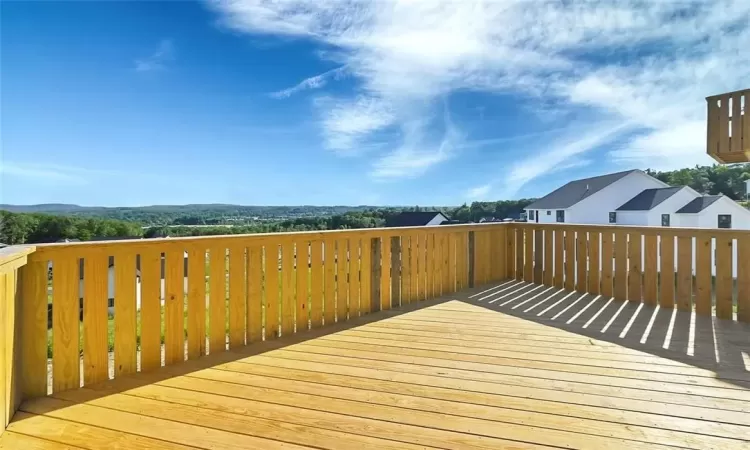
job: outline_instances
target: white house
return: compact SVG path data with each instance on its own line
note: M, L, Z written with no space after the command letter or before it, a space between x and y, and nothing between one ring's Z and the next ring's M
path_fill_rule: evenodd
M534 202L525 208L529 222L545 223L556 222L588 224L616 224L650 226L665 226L750 229L750 212L726 196L704 196L689 187L672 187L640 170L626 171L573 181Z

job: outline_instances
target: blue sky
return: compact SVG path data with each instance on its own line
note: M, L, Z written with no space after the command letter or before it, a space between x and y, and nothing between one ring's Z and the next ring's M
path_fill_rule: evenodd
M670 169L711 162L705 155L705 96L746 87L750 72L750 2L724 0L684 2L439 2L322 2L239 0L232 2L2 2L0 18L0 142L2 146L0 202L19 204L58 202L108 206L195 203L441 205L542 195L570 179L630 168Z

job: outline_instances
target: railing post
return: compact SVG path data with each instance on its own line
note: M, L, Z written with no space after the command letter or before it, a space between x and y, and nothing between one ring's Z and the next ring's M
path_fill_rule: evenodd
M394 236L391 240L391 302L392 306L401 306L401 236Z
M468 272L469 288L475 287L475 274L476 270L475 265L475 232L471 230L468 234Z
M371 239L371 252L370 269L371 273L370 288L370 302L371 300L370 312L376 312L381 311L381 290L380 286L382 273L381 256L381 239L377 237Z

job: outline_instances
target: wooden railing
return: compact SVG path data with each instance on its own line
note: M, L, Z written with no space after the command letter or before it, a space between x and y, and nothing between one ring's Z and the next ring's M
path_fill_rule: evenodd
M356 318L369 313L440 296L474 285L506 278L505 235L507 227L503 224L332 231L39 245L25 253L23 263L15 265L23 281L18 295L0 295L0 306L17 309L3 315L3 330L16 329L16 340L0 341L16 362L14 382L24 381L5 404L4 425L21 399L37 397L216 353ZM5 286L10 286L16 278L9 272Z
M623 300L688 311L695 310L696 314L706 316L716 313L716 317L750 323L750 231L739 230L549 224L513 224L508 231L508 240L511 245L507 267L510 275L517 279Z
M750 89L749 89L708 97L707 100L707 153L721 163L735 163L750 162L750 108Z
M19 271L27 262L27 256L35 250L33 246L27 247L11 247L0 249L0 434L4 431L18 407L22 399L21 368L21 340L22 324L20 320L22 306L20 292L21 279Z

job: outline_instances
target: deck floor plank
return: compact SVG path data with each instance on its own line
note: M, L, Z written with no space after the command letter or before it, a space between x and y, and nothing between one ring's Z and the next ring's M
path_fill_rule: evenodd
M641 314L631 305L522 282L507 281L450 294L440 299L373 314L303 336L256 343L245 348L200 360L124 377L24 402L0 440L0 448L58 449L77 448L177 449L304 448L334 449L487 448L569 448L614 449L643 448L750 449L750 372L737 355L747 352L748 327L714 319L686 329L663 330L669 323L669 311L653 319L645 308ZM648 326L655 337L641 338Z

